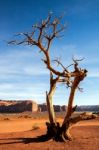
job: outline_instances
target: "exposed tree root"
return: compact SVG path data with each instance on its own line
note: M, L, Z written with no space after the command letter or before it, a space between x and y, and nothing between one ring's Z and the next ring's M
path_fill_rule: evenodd
M72 135L71 137L70 130L72 126L73 128L73 125L82 120L86 120L90 118L91 119L94 119L96 117L94 115L94 118L93 117L93 115L89 115L85 113L83 113L75 117L70 117L61 127L58 121L55 125L55 123L50 124L49 122L46 122L47 130L47 134L46 134L49 140L52 139L56 141L65 142L68 140L72 140Z
M58 124L53 124L55 123L51 124L47 122L46 124L47 126L47 136L51 139L56 140L54 141L66 142L67 140L71 140L72 139L70 133L69 134L69 129L68 129L61 127L60 126L59 122L56 123Z

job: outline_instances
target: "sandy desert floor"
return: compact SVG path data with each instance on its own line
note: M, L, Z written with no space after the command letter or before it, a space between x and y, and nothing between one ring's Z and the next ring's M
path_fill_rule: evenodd
M0 150L98 150L99 148L99 118L94 119L96 120L91 120L83 121L79 123L72 128L71 133L73 135L73 139L72 141L68 141L65 143L61 142L49 141L45 141L44 137L42 142L42 134L43 136L46 132L46 128L45 123L47 120L46 118L27 118L26 116L24 117L7 117L1 116L0 119ZM62 119L60 117L59 119L60 123Z

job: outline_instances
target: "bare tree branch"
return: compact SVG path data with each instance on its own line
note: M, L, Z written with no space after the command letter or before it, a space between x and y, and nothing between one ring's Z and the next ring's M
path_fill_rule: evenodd
M60 61L59 59L54 59L53 61L57 63L57 64L61 66L65 73L66 71L68 74L68 70L67 70L65 66L64 68L64 66Z

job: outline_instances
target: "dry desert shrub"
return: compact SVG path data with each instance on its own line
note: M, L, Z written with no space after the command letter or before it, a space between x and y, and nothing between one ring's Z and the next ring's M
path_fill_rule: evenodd
M9 121L7 120L11 120L8 118L4 118L4 120Z
M32 126L32 130L35 130L40 129L39 125L36 123Z

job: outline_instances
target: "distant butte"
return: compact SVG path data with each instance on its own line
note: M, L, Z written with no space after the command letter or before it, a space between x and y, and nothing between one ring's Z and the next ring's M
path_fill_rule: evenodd
M0 100L0 113L19 113L27 111L32 112L38 112L36 111L42 112L47 111L47 107L46 103L42 104L38 104L34 101L30 100ZM86 111L99 112L99 105L83 105L81 106L77 106L76 112L77 111ZM61 105L54 105L54 108L55 112L61 112L66 111L66 107L67 108L65 105L59 106Z

